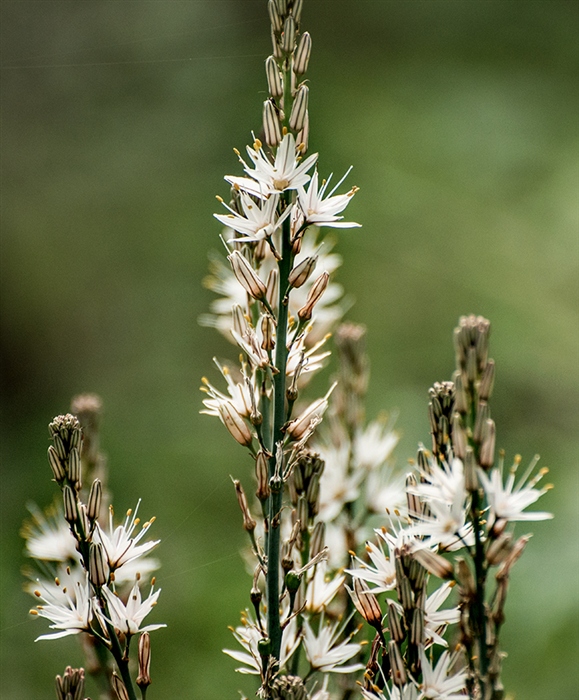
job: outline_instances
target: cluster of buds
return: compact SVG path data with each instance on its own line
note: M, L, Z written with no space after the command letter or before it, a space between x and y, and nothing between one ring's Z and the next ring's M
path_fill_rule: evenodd
M266 61L266 74L270 98L263 104L263 127L266 143L271 147L277 147L282 140L285 123L297 136L297 142L305 152L307 148L309 127L308 105L309 89L303 79L307 69L311 51L311 35L307 32L299 33L300 22L303 0L269 0L268 5L270 18L273 53ZM291 102L291 112L286 115L287 105Z
M83 668L75 669L68 665L65 670L63 675L56 675L56 692L57 700L91 700L84 697L85 673Z

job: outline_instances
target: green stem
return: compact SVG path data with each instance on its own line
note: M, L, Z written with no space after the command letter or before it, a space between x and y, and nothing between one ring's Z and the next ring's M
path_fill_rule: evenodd
M271 448L272 457L269 462L269 476L271 481L276 473L276 444L284 439L282 428L286 421L286 380L288 301L283 299L291 268L290 221L285 219L282 229L282 258L279 264L279 298L276 340L275 365L277 372L274 376L273 409L274 415ZM283 497L283 482L274 487L272 482L271 495L269 499L269 533L267 545L268 568L267 572L268 632L271 642L271 653L276 659L280 658L282 632L280 622L279 604L280 582L279 562L280 556L280 515ZM286 206L290 205L288 192L283 194L282 199Z

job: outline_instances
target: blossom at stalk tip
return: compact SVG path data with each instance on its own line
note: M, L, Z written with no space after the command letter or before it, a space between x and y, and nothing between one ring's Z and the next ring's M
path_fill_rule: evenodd
M105 618L111 623L117 632L127 635L133 635L139 632L151 631L167 626L163 624L151 624L141 628L141 623L157 603L161 589L155 591L152 583L149 596L143 601L141 596L138 579L129 593L126 605L119 596L112 592L106 586L101 589L106 599L109 616ZM105 617L103 612L97 612L99 616Z
M540 470L531 480L527 481L538 459L535 458L523 476L515 486L515 475L521 459L516 459L504 484L502 470L501 468L494 468L490 473L490 478L483 470L479 470L479 477L486 494L491 513L492 520L504 519L510 521L536 521L554 518L552 514L547 512L523 512L528 506L535 502L552 487L547 485L541 489L534 488L540 479L549 471L545 468Z
M297 186L298 196L298 202L305 220L309 224L314 224L321 227L344 228L360 227L359 223L342 221L343 217L338 215L346 208L354 194L358 191L358 187L352 187L348 193L341 195L333 194L350 172L351 168L324 199L324 195L331 179L331 174L328 180L323 181L321 187L318 188L318 171L314 170L307 192L303 185Z
M273 164L265 153L259 140L254 141L254 148L247 146L247 152L254 167L250 167L240 156L239 158L251 180L229 176L225 178L228 182L252 195L264 198L270 194L295 189L307 183L310 179L308 172L317 160L318 154L312 154L302 161L296 149L296 143L294 135L288 132L283 138L277 150Z
M313 669L326 673L350 673L364 668L364 664L358 663L342 665L357 655L361 648L361 644L349 642L347 639L337 644L336 643L344 630L338 629L339 622L333 625L325 624L322 617L317 636L306 618L304 621L304 635L303 642L306 656Z

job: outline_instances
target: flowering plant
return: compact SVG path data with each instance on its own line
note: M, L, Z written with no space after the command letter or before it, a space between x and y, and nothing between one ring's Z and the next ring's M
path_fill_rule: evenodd
M369 700L502 700L500 633L510 573L530 537L514 538L512 522L551 518L550 513L526 511L549 487L536 488L545 470L532 477L536 459L517 483L515 474L522 458L516 457L505 480L504 453L495 458L496 428L489 409L496 367L489 355L490 322L480 316L462 316L455 332L456 370L451 380L435 384L430 391L429 416L432 445L420 446L414 470L407 475L394 468L391 457L398 440L392 417L366 422L364 401L370 375L362 327L340 322L345 311L342 290L330 277L341 263L323 229L359 227L343 215L357 188L341 191L346 174L330 189L332 176L320 180L317 154L309 154L309 88L305 79L312 46L310 34L301 31L302 0L268 0L273 52L265 63L269 96L263 105L263 134L254 137L245 157L236 150L244 174L225 176L231 193L216 218L222 225L226 259L214 257L207 285L219 295L203 322L218 328L240 351L239 363L216 362L220 380L203 379L204 413L216 417L252 460L255 478L255 499L248 498L246 485L232 478L249 544L248 564L252 581L246 609L233 633L237 646L224 652L238 664L239 673L257 676L257 696L274 700L345 700L357 695ZM98 401L87 396L76 399L71 413L52 421L49 463L62 495L58 518L35 511L26 532L28 551L52 576L34 579L30 589L42 602L32 613L48 619L54 632L38 639L80 635L87 652L90 672L99 678L105 696L135 700L137 685L144 699L150 682L150 632L164 625L142 623L160 597L153 582L144 601L140 581L158 566L149 554L159 541L145 539L153 519L140 526L136 508L116 527L111 505L105 528L108 494L97 438ZM310 380L327 362L329 335L334 334L338 357L337 376L320 399L302 401ZM84 671L69 668L56 680L59 700L84 697ZM139 635L137 678L130 667L130 642Z

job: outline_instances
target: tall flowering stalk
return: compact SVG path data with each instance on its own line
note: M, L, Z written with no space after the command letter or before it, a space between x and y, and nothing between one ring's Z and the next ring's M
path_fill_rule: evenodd
M74 398L72 409L75 413L56 416L49 426L52 442L47 451L53 478L61 492L61 499L45 513L31 505L32 519L22 528L28 554L38 566L29 572L28 590L40 602L30 613L48 619L53 632L39 636L37 640L55 639L70 635L79 635L86 654L88 671L99 681L102 697L121 700L137 700L137 691L144 700L149 685L150 643L149 632L166 625L160 624L142 624L157 602L160 590L155 591L153 577L148 595L143 599L140 580L157 568L158 563L148 555L159 541L145 539L154 518L142 524L137 516L139 505L127 513L123 524L115 526L113 509L106 488L106 464L98 443L98 425L101 407L100 400L91 394ZM63 676L56 676L57 697L61 700L81 700L84 696L84 669L67 668ZM131 640L138 636L138 676L134 680L130 668ZM89 489L82 485L85 481L91 484Z
M341 215L357 188L336 195L342 179L330 191L330 178L320 181L316 166L318 154L307 155L309 126L308 107L309 89L304 79L311 51L311 36L300 29L302 2L269 0L273 53L265 62L269 96L263 106L263 141L256 138L247 150L248 162L237 152L246 175L225 177L231 188L231 199L216 218L227 227L224 236L229 267L215 261L209 285L225 297L214 304L215 315L208 320L231 337L243 354L238 369L218 365L228 387L224 393L204 378L205 412L217 416L239 444L248 449L254 461L260 514L259 526L239 480L233 481L256 561L251 596L253 610L235 634L245 651L227 653L250 666L243 671L261 675L261 697L294 697L298 686L306 692L300 673L300 651L305 657L306 678L333 672L347 673L361 667L359 663L345 664L359 653L360 645L341 638L345 626L325 610L344 579L325 580L327 550L317 526L323 461L305 446L326 412L334 384L323 397L300 407L301 390L330 352L321 349L341 311L335 304L341 292L329 279L338 261L318 235L321 227L345 228L359 225L342 219Z

